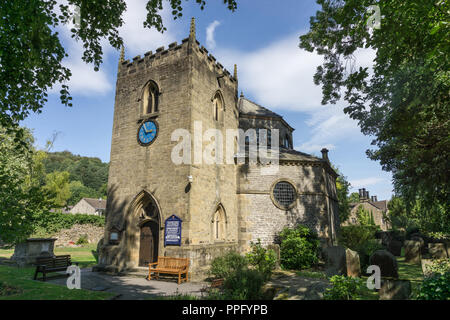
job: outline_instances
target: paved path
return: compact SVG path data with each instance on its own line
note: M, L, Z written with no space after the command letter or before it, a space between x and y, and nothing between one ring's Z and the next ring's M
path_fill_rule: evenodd
M97 272L93 272L90 268L81 270L81 288L89 290L111 292L117 295L116 299L125 300L140 300L159 296L185 294L193 295L201 297L201 289L206 287L206 283L185 282L179 285L175 278L164 280L155 280L147 281L144 277L132 276L115 276ZM67 277L57 277L52 279L51 275L47 282L66 286Z
M323 299L323 294L330 285L329 280L322 279L308 278L296 275L295 273L286 271L278 271L273 274L272 278L266 286L266 288L271 288L274 293L274 300L319 300Z

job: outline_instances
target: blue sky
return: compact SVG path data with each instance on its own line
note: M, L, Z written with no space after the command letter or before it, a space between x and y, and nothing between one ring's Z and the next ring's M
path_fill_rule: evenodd
M309 18L319 9L314 0L285 0L281 1L265 0L238 0L238 10L233 13L228 11L221 1L208 0L205 10L201 11L194 0L184 2L183 19L171 20L169 9L162 12L163 19L168 30L163 34L141 27L145 16L145 0L127 0L128 9L124 17L126 24L120 30L125 42L126 59L131 59L135 56L182 39L188 36L191 16L196 18L197 38L231 73L236 62L238 69L240 90L248 98L281 114L290 125L296 129L294 133L294 147L298 150L317 155L324 146L330 149L329 158L352 183L353 191L364 187L380 199L390 199L392 191L391 175L383 171L378 163L367 159L365 152L370 146L371 138L361 134L356 122L348 118L341 110L346 106L343 102L330 106L321 106L321 89L313 84L312 78L316 68L321 62L321 58L315 54L308 53L298 48L299 41L298 37L309 29ZM74 107L70 108L62 106L59 101L58 88L54 88L42 113L30 115L22 124L33 129L38 147L43 147L54 132L58 133L53 151L68 150L76 154L96 157L109 162L117 66L119 53L104 42L104 61L99 72L94 72L92 65L86 65L81 61L82 47L71 39L65 26L60 30L65 48L69 55L65 63L72 71L73 75L69 85ZM372 51L361 51L357 56L356 65L370 66L374 56Z

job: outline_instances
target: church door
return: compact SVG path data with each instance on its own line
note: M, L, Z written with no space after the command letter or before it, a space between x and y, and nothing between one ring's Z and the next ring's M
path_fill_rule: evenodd
M149 263L156 262L157 258L158 248L158 230L156 222L148 222L141 226L140 237L139 266L147 267Z

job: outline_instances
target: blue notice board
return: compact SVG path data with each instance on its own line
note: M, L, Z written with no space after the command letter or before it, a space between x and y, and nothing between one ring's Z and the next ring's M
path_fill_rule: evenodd
M182 220L178 217L175 215L171 215L165 222L165 227L164 246L171 245L181 246L181 238L182 224Z

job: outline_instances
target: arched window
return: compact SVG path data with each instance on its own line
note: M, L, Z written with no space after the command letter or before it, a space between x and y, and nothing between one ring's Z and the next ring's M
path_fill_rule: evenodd
M149 114L154 113L159 111L159 91L157 85L152 81L150 81L146 86L144 89L143 100L143 114Z
M226 225L225 218L225 212L222 206L220 205L219 205L213 217L213 222L212 220L213 226L213 235L214 241L224 241L225 239L225 223Z
M223 108L224 105L222 97L220 93L218 92L217 92L213 100L213 116L215 121L218 121L222 120Z

